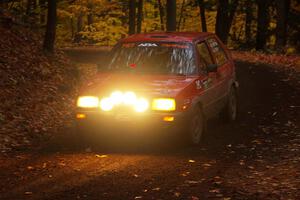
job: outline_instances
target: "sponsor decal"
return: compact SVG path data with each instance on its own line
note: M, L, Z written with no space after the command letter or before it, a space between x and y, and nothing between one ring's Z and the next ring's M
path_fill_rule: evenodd
M189 47L189 46L184 44L168 43L152 43L146 42L148 43L139 43L141 44L135 43L123 43L122 46L124 48L131 48L136 46L141 47L160 47L158 46L165 47L173 48L188 49Z
M141 47L157 47L158 45L154 43L142 43L137 46Z

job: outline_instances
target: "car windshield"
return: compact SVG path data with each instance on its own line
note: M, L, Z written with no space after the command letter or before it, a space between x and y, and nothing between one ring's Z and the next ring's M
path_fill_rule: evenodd
M112 60L108 66L108 70L118 72L132 73L149 74L174 75L188 75L195 74L197 69L195 63L194 54L193 49L191 44L185 43L153 43L124 43L119 46L113 51Z

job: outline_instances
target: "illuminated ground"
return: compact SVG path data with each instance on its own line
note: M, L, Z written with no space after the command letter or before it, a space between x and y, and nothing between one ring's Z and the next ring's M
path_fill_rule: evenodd
M227 125L217 120L210 122L209 133L200 147L187 147L177 144L158 144L141 148L142 145L130 146L89 151L81 150L75 150L73 141L68 134L64 137L57 140L40 151L13 154L0 157L0 199L194 199L221 199L225 200L234 199L300 199L300 77L262 65L254 65L238 63L238 76L240 83L240 118L235 124Z

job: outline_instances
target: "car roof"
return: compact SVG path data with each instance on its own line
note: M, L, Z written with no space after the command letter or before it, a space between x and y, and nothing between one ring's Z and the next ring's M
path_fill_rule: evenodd
M213 35L213 33L203 32L155 32L151 33L135 34L123 39L122 42L126 43L135 42L192 42L196 40L199 40L204 39L208 36Z

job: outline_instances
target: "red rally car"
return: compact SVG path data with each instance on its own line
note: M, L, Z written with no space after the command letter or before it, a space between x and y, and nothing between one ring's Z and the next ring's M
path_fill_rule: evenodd
M181 134L190 144L199 144L205 129L207 120L220 114L228 121L235 121L237 114L237 85L234 62L228 50L214 34L210 33L186 32L172 32L170 33L153 33L133 35L120 41L111 51L108 57L109 62L99 63L99 71L95 78L83 88L77 100L77 125L80 130L94 129L93 134L100 135L105 134L107 128L115 128L124 125L129 125L135 129L142 130L146 129L151 130L157 129L168 130L172 134Z

